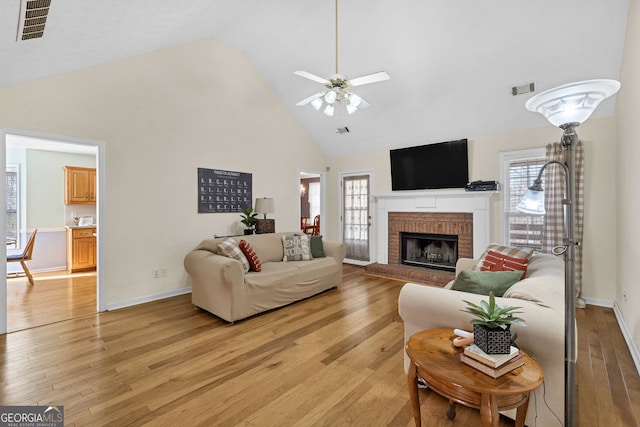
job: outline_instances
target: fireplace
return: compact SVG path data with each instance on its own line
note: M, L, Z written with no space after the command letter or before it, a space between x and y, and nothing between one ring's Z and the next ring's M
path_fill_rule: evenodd
M401 232L414 233L428 233L454 235L458 236L458 258L477 258L491 242L490 198L497 193L489 191L471 192L455 189L418 192L399 192L375 195L377 216L375 223L377 228L376 239L377 262L366 267L367 274L438 286L444 286L454 278L456 272L403 264L401 262Z
M451 271L455 271L456 262L458 258L458 235L405 232L400 232L401 244L401 264Z

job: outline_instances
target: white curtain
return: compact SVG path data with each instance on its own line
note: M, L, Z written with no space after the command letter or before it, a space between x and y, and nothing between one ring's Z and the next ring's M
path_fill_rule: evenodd
M565 198L566 179L564 169L559 166L550 165L544 173L545 205L546 212L543 232L542 251L550 253L554 247L563 244L563 238L566 237L564 215L564 206L561 200ZM580 140L574 147L575 155L575 184L574 219L575 233L574 240L582 243L584 219L584 153L583 144ZM582 283L582 245L576 245L575 250L575 265L576 275L575 279L576 289L576 307L584 307L586 303L581 299ZM568 161L565 157L565 151L560 143L553 143L546 146L546 161L554 160L562 162Z

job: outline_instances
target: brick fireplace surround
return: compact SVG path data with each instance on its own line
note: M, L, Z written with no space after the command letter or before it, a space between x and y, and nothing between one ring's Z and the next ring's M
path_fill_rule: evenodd
M458 236L458 257L477 258L489 243L489 197L495 192L467 192L455 190L444 190L430 192L392 194L375 197L377 204L377 228L378 262L367 266L365 270L367 274L387 277L438 286L444 286L454 278L454 272L401 264L400 232L449 234Z

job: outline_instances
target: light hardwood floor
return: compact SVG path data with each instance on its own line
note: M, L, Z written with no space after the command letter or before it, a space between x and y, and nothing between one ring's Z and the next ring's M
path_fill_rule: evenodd
M12 332L93 314L97 312L96 303L96 272L77 273L69 274L65 271L34 274L34 286L30 285L26 277L22 276L7 279L8 332Z
M212 426L413 426L405 375L402 368L403 324L397 313L397 297L403 282L364 276L361 267L345 266L343 283L337 289L232 325L191 306L189 294L107 313L95 314L0 336L0 405L64 405L66 425L84 426L113 425ZM591 306L579 312L578 413L580 426L637 426L640 413L640 380L611 310ZM481 424L476 410L459 407L454 423L444 416L448 402L432 393L421 390L423 426L476 426ZM510 420L500 419L500 426L514 425Z

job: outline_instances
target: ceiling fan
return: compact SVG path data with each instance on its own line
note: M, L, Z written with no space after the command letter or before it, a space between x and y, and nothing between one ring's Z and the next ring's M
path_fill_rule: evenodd
M335 0L335 19L336 23L335 32L336 72L328 79L323 78L305 71L295 71L294 74L325 85L325 89L310 96L296 103L297 106L304 106L309 104L318 111L324 106L323 112L329 116L333 116L335 112L335 108L336 104L344 104L348 113L351 114L360 109L368 107L370 103L350 90L349 88L386 80L391 78L386 72L382 71L351 79L344 75L338 73L338 0Z

